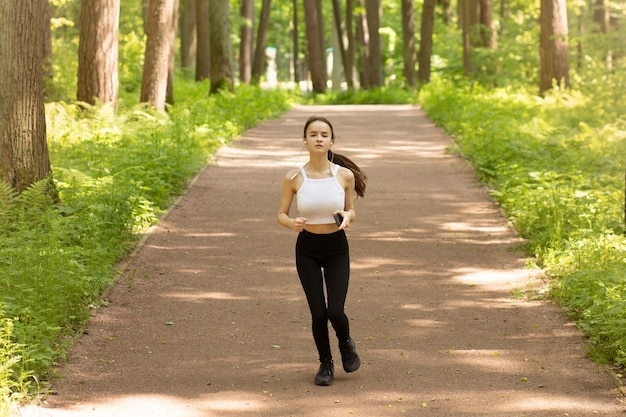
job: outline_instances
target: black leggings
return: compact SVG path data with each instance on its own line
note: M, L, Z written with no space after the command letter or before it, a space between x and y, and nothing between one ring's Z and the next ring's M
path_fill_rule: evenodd
M296 244L296 265L298 274L308 302L312 318L312 332L319 355L320 361L332 359L329 337L328 320L332 325L339 341L347 341L350 337L348 318L344 312L344 308L348 287L350 271L349 246L344 230L329 234L316 234L305 231L299 233ZM324 293L324 281L326 285L327 300Z

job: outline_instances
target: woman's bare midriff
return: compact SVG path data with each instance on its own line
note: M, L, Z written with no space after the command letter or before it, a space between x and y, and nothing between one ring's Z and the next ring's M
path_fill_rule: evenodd
M318 234L328 234L337 232L338 228L335 223L330 223L328 224L310 224L312 225L307 224L303 229L311 233Z

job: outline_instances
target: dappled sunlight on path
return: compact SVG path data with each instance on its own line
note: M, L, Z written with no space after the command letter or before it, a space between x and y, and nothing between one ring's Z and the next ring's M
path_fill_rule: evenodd
M541 289L541 271L527 268L522 243L462 159L445 152L451 141L413 106L319 106L295 108L278 120L262 124L223 149L133 257L118 284L107 296L109 305L95 312L86 335L79 340L61 379L52 386L58 394L49 397L44 407L24 409L24 415L58 417L89 416L262 417L419 416L532 417L622 415L625 410L605 370L585 359L585 340L558 308L544 300L526 297ZM337 130L336 150L355 159L370 176L365 198L356 200L357 221L348 228L353 271L346 308L363 365L357 373L345 374L338 365L334 386L321 388L312 384L318 363L311 335L308 308L296 274L293 256L296 235L275 222L284 172L307 162L301 139L304 121L312 114L328 116Z

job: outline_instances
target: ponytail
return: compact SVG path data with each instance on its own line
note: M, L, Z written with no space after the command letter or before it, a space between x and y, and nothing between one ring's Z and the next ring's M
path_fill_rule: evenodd
M355 179L355 191L358 197L364 197L364 193L366 188L367 175L360 169L358 165L349 158L343 155L335 153L329 150L328 155L328 159L332 162L349 169L353 172Z

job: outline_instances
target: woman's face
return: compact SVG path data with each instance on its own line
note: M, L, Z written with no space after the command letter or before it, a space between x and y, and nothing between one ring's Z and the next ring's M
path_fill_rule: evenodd
M323 151L328 152L333 141L332 136L332 131L329 125L322 121L314 121L307 127L306 134L304 141L307 148L310 152L318 152Z

